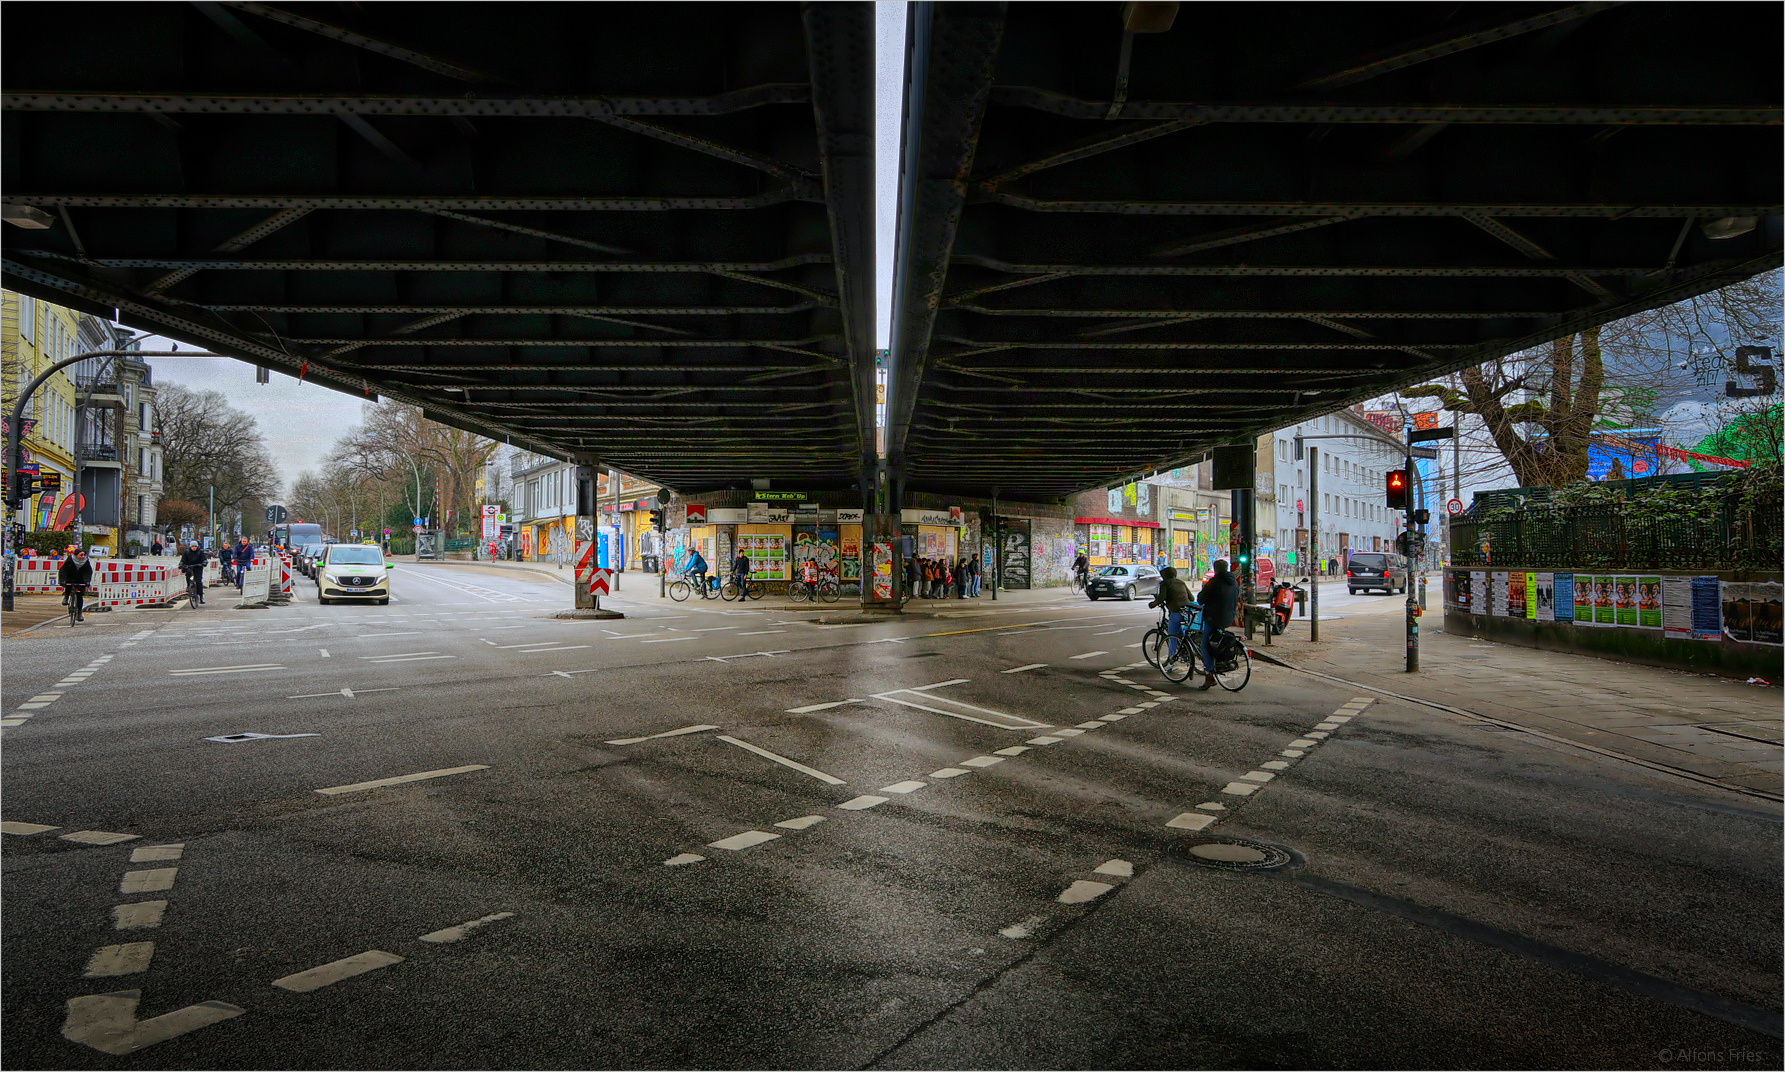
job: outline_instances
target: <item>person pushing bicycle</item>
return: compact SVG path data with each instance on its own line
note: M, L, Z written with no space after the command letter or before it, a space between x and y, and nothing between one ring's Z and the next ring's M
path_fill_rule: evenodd
M1161 587L1148 607L1164 606L1167 610L1168 658L1176 658L1188 613L1195 606L1188 585L1178 578L1176 568L1168 566L1161 570Z

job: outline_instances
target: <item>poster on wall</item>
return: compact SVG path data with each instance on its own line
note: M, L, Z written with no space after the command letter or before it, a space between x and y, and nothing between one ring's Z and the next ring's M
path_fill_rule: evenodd
M1014 590L1027 590L1031 583L1030 535L1026 528L1018 529L1013 526L1005 530L1003 552L1002 587Z
M1467 613L1471 610L1470 574L1466 571L1456 570L1445 570L1444 600L1446 609Z
M1693 577L1691 582L1692 602L1692 632L1694 641L1718 641L1721 636L1720 580L1714 576Z
M1522 619L1526 618L1528 605L1527 574L1520 572L1507 573L1506 604L1505 616Z
M1489 574L1484 571L1471 571L1467 574L1469 581L1470 605L1469 609L1471 613L1485 615L1491 613L1490 586Z
M1615 588L1615 624L1624 627L1636 627L1640 625L1638 606L1638 579L1633 576L1618 576L1614 578Z
M1750 584L1750 618L1754 643L1775 646L1782 646L1782 613L1785 609L1782 599L1785 595L1779 583L1770 582Z
M1721 611L1723 636L1741 642L1752 642L1753 636L1750 614L1750 585L1745 582L1721 582Z
M1573 621L1575 611L1574 575L1567 573L1554 573L1553 610L1556 621Z
M873 542L872 589L873 598L878 601L889 601L892 597L892 567L893 561L892 544L888 541Z
M1573 579L1574 620L1576 625L1585 625L1590 626L1594 624L1594 578L1590 575L1574 574Z
M1489 606L1491 615L1503 617L1508 615L1509 583L1509 574L1504 571L1496 571L1491 573L1491 587Z
M861 540L858 534L851 532L842 535L839 541L840 577L845 583L859 582L861 574Z
M1664 638L1669 639L1692 640L1692 599L1691 578L1680 576L1668 576L1661 579L1661 615Z
M1662 628L1661 580L1659 576L1638 577L1637 601L1639 626L1643 628L1656 629Z
M1556 620L1556 608L1555 573L1536 573L1527 575L1532 597L1528 603L1527 617L1534 620L1552 622Z
M1615 625L1615 578L1603 575L1594 576L1594 622L1598 625Z

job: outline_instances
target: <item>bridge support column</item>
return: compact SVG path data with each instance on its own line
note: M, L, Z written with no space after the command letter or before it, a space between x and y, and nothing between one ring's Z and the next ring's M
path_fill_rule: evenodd
M593 465L579 465L575 472L576 498L574 607L578 610L599 610L598 599L589 586L596 564L596 545L597 473Z

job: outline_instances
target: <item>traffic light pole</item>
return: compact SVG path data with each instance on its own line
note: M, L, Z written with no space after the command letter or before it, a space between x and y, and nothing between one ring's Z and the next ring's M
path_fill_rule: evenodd
M1419 607L1415 585L1409 581L1406 586L1405 614L1406 659L1405 672L1413 673L1419 670L1419 636L1418 625ZM1413 552L1414 498L1409 487L1404 492L1405 529L1408 552ZM1409 442L1405 462L1405 472L1410 476L1414 472L1411 445L1412 428L1405 430ZM1408 554L1408 562L1418 561L1413 554Z

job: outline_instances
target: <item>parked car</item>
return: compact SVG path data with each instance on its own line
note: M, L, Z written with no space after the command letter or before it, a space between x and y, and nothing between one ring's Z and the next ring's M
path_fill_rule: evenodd
M349 544L329 545L316 566L319 604L328 605L339 599L356 599L375 600L381 605L389 604L390 592L389 571L395 567L386 563L382 550L376 546Z
M1386 552L1355 552L1350 555L1346 569L1348 591L1353 595L1361 590L1380 589L1385 593L1406 592L1408 588L1408 566L1405 558L1398 554Z
M327 545L319 543L306 546L302 561L304 573L313 580L318 579L317 566L327 549Z
M1152 596L1158 592L1161 581L1160 571L1155 567L1147 565L1107 566L1092 575L1085 591L1089 599L1096 600L1105 596L1130 600L1140 596Z

